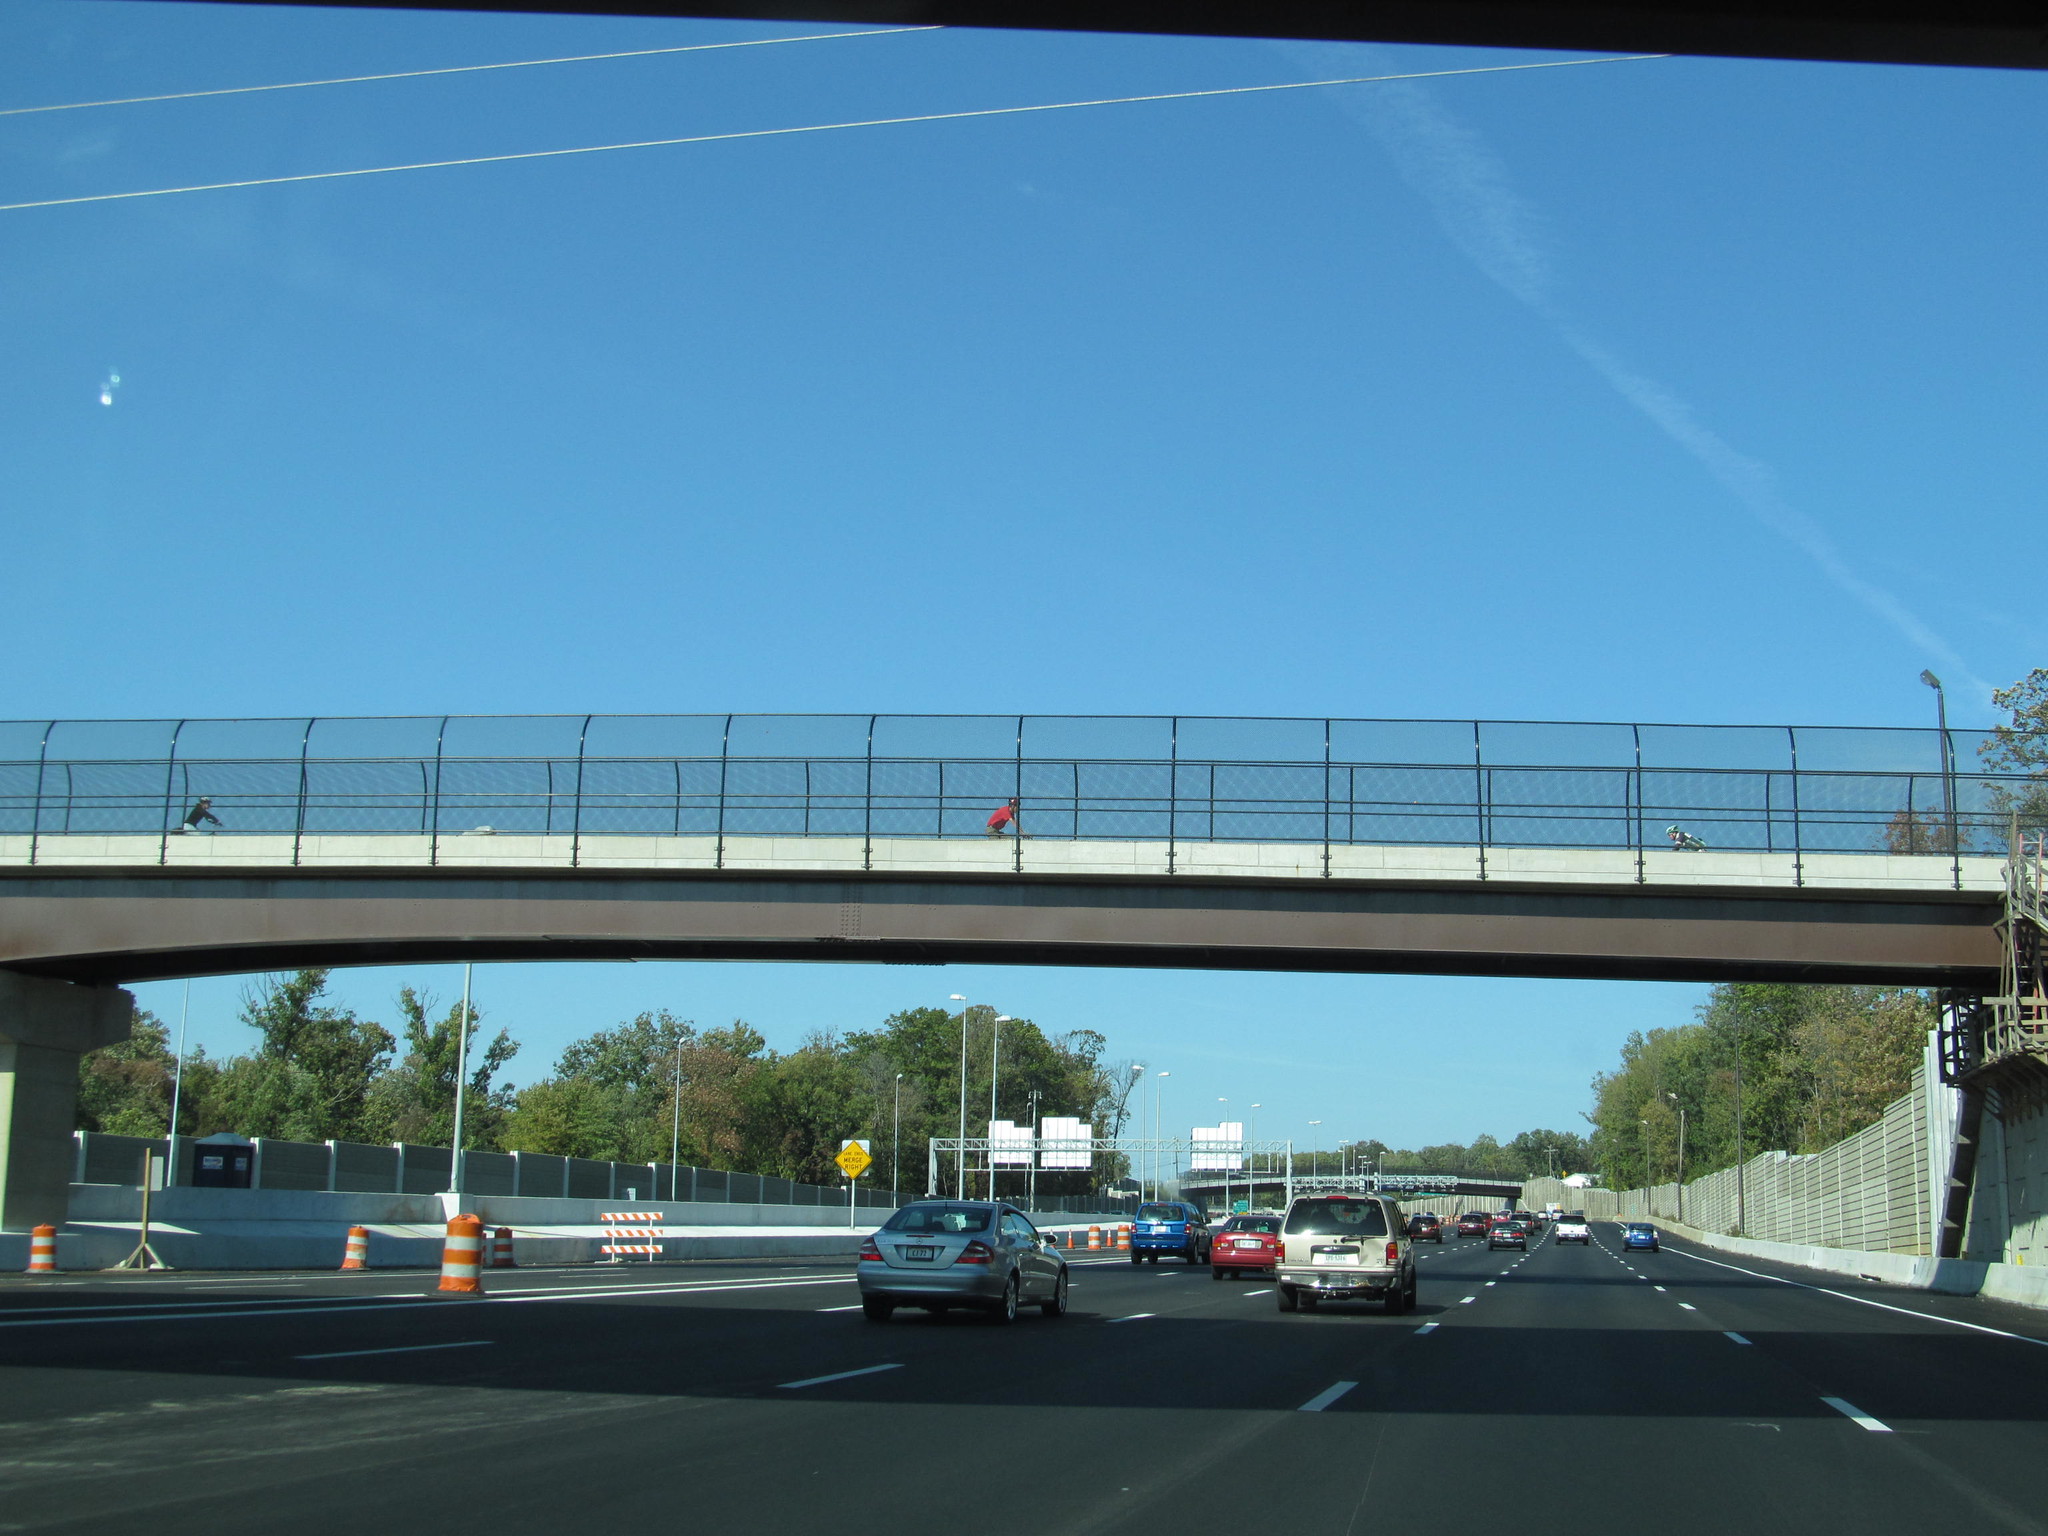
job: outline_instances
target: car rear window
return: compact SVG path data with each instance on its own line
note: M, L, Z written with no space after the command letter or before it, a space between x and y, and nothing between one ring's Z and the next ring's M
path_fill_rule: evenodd
M1152 1203L1141 1206L1137 1213L1137 1219L1152 1221L1182 1221L1187 1219L1187 1213L1181 1206L1161 1203Z
M1233 1218L1224 1230L1243 1232L1277 1233L1280 1225L1278 1218L1270 1217L1251 1217L1242 1216Z
M985 1206L921 1204L906 1207L896 1212L882 1227L887 1231L921 1233L961 1233L987 1231L991 1220L992 1210Z
M1330 1236L1387 1236L1387 1225L1383 1208L1375 1201L1330 1198L1305 1200L1296 1203L1287 1216L1285 1228L1286 1235Z

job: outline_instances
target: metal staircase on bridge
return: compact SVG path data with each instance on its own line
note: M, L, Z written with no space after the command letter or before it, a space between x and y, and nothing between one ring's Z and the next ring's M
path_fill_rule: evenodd
M1996 927L2002 956L2001 991L1988 997L1950 991L1942 993L1939 1038L1942 1078L1961 1090L1955 1153L1948 1181L1939 1255L1960 1258L1987 1100L1994 1114L2025 1113L2048 1104L2048 833L2022 831L2014 825L2005 872L2004 910Z

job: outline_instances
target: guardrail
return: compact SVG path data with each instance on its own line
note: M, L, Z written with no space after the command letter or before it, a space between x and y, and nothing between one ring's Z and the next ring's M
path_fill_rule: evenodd
M1957 761L1984 753L1988 734L1891 729L1145 717L727 716L0 722L0 834L43 836L174 832L205 796L223 834L445 834L478 830L563 836L798 837L942 839L983 836L990 812L1015 797L1022 831L1038 839L1635 849L1683 846L1671 827L1719 851L1958 854L1984 833L2001 850L2008 808L2039 782L2023 775L1957 772Z

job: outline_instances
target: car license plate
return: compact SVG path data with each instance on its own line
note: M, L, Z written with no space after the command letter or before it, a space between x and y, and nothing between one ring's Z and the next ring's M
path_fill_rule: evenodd
M1240 1239L1235 1241L1235 1247L1241 1249L1259 1249L1262 1245L1257 1239Z
M1319 1266L1326 1265L1345 1265L1357 1263L1357 1256L1347 1251L1338 1251L1317 1251L1312 1256L1312 1263Z
M906 1260L929 1261L936 1257L936 1249L932 1247L902 1247L898 1250L900 1256Z

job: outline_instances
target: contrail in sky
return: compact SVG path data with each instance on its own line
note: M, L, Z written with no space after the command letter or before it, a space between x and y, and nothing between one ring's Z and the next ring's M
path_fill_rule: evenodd
M1787 502L1772 468L1738 450L1699 418L1698 412L1665 385L1632 367L1567 313L1556 297L1547 220L1514 186L1503 162L1479 133L1453 116L1419 81L1391 81L1375 92L1339 94L1331 104L1366 128L1387 152L1400 176L1427 202L1448 237L1486 276L1538 315L1603 381L1695 460L1766 527L1803 552L1830 582L1875 614L1955 677L1989 696L1992 686L1977 676L1952 646L1893 593L1858 574L1831 535L1813 517ZM1274 45L1296 61L1326 66L1334 56L1355 61L1360 52L1284 43Z

